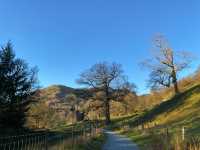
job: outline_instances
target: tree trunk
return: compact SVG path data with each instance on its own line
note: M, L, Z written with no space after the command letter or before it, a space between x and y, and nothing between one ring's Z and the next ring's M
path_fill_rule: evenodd
M106 125L110 124L111 120L110 119L110 105L109 101L110 103L109 94L109 87L107 86L105 86L105 93L106 97L105 98L105 103L104 101L105 105L105 120L106 118L105 123Z
M105 104L105 121L106 125L110 124L111 120L110 119L110 104L108 99L106 99Z
M179 92L178 83L176 82L178 81L174 82L174 86L175 94L178 94Z
M175 94L178 94L179 92L179 90L178 85L176 72L174 66L172 72L172 77L173 81L171 82L173 82Z

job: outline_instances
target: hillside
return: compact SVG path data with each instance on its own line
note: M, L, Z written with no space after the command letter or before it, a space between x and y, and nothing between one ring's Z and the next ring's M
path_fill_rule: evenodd
M142 150L146 150L146 148L154 150L156 146L158 149L167 145L173 147L178 143L174 143L174 139L180 139L176 142L183 144L183 142L180 142L182 138L182 128L184 127L185 131L185 135L186 141L193 139L192 141L197 140L198 142L198 138L196 139L200 134L200 84L196 84L182 92L178 95L173 97L168 100L164 101L150 109L128 117L124 118L117 119L113 121L113 125L111 127L114 129L119 129L124 132L127 136L131 138L140 146ZM130 127L129 129L124 131L124 128L121 128L122 124L127 125Z
M189 133L196 134L200 134L197 132L193 132L196 131L200 131L200 123L199 125L200 117L200 85L196 85L182 93L176 96L175 96L169 100L162 103L156 106L152 109L144 114L140 119L145 120L143 121L148 122L150 121L162 126L168 126L173 129L178 128L182 128L180 127L185 126L188 132Z
M43 89L37 90L33 96L33 103L30 104L30 108L27 114L27 125L28 127L39 128L48 128L55 127L60 124L71 123L73 118L72 107L77 107L81 103L85 103L86 100L90 97L91 97L92 93L90 90L84 89L76 89L61 85L53 85ZM39 122L40 123L35 123L35 122Z
M100 119L105 116L103 110L102 106L102 102L97 100L98 96L94 96L95 94L93 90L94 89L76 89L62 85L53 85L46 88L36 91L34 95L33 96L34 101L35 102L30 105L30 109L27 115L32 117L28 120L29 124L31 124L27 126L32 126L36 127L35 123L37 119L38 118L34 118L31 116L38 116L40 121L40 127L45 127L47 123L44 123L50 121L49 120L47 116L51 115L54 116L54 120L61 120L62 123L72 123L73 121L74 115L72 111L70 110L74 107L77 111L84 112L85 118L94 119ZM112 101L111 104L111 116L114 117L118 116L122 116L129 113L133 113L135 103L137 103L137 97L138 96L133 93L131 93L126 96L122 102L118 101ZM53 122L53 117L52 118L52 122ZM53 124L54 123L49 123L49 124ZM41 125L41 123L45 125Z
M77 96L75 97L82 98L86 99L91 96L92 92L90 90L84 89L76 89L62 85L53 85L46 88L42 89L41 89L37 91L38 96L42 97L48 100L52 99L56 99L62 101L64 101L67 97L68 95L73 94Z
M151 91L149 94L139 96L139 102L142 109L143 107L143 110L148 109L148 110L153 107L157 106L163 102L173 99L174 94L174 90L172 85L171 87L167 88L166 87L156 90ZM199 84L200 84L200 69L197 69L194 73L187 76L183 78L178 81L179 89L181 92L182 93L186 92L186 91L195 86ZM176 97L179 98L182 96L180 94L180 97Z

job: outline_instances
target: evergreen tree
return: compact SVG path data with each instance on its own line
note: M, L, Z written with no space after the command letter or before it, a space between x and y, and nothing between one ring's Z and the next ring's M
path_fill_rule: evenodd
M18 128L23 127L23 126L25 119L25 113L28 109L27 105L29 104L30 100L28 100L28 96L32 93L37 81L36 76L37 71L36 68L29 68L28 64L23 60L18 58L16 58L12 45L9 41L5 46L0 49L0 126L7 127Z

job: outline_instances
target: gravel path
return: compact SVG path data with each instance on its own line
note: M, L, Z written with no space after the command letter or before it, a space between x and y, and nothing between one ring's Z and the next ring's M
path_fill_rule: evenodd
M118 135L117 133L109 131L105 131L107 135L107 140L104 146L103 145L103 150L139 150L137 146L129 139L121 135Z

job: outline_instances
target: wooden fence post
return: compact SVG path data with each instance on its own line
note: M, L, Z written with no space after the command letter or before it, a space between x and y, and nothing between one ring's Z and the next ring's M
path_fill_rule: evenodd
M184 142L185 138L185 129L186 128L182 127L182 139Z

